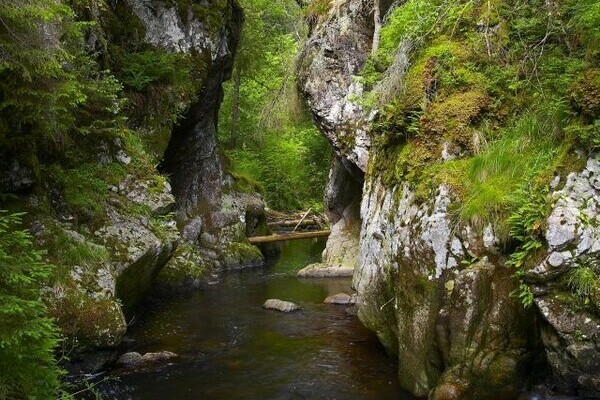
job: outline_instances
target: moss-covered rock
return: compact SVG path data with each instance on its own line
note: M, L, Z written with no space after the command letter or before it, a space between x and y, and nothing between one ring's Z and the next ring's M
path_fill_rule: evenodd
M241 208L221 214L221 177L226 177L216 150L199 171L183 161L203 159L209 140L216 147L215 128L222 81L228 77L241 25L241 9L233 0L210 1L198 4L186 0L168 1L157 0L145 1L129 0L114 2L69 2L77 21L94 21L53 40L66 42L61 48L69 61L57 64L62 76L48 78L34 100L54 104L49 98L59 88L58 95L69 99L58 120L41 121L41 125L51 127L50 134L26 137L14 130L16 140L32 142L20 148L21 157L15 157L18 141L3 137L11 116L0 114L0 154L12 154L0 162L2 191L16 195L0 198L1 207L28 212L27 220L40 247L47 249L48 260L58 266L44 296L72 348L72 360L100 349L109 352L118 345L126 330L125 314L129 317L174 251L180 239L174 213L189 204L180 191L182 184L173 173L171 177L174 188L157 169L157 164L182 136L186 125L197 123L194 129L208 125L201 135L187 137L194 145L184 144L178 164L185 173L197 172L193 186L198 201L193 208L208 210L200 215L206 228L215 220L218 226L208 236L223 230L229 242L245 240L246 226L241 218L248 212L255 229L259 229L258 213ZM187 266L177 271L195 281L206 271L188 267L196 261L195 253L215 251L197 236L192 251L179 250L175 260ZM241 261L256 260L257 250L242 246L227 251L232 258L236 253ZM218 177L217 187L199 187L198 182L211 182L208 170ZM106 359L100 357L87 367L91 369L101 368ZM218 254L211 260L219 265L224 255Z
M317 20L309 43L300 56L299 83L322 130L333 144L342 163L356 166L366 174L363 193L354 194L356 202L362 196L359 260L353 283L358 291L358 316L379 338L389 352L398 356L400 385L419 396L441 399L496 398L513 396L537 376L532 371L548 373L540 350L545 346L552 378L560 390L594 396L597 388L595 333L574 326L586 321L597 328L593 291L586 291L584 301L564 286L567 280L576 288L595 286L597 266L591 266L586 254L596 257L597 218L595 209L596 151L599 145L598 127L596 55L582 38L581 20L589 18L575 2L557 4L540 1L518 6L512 1L470 2L435 2L416 0L399 3L388 12L386 4L378 3L385 16L379 38L373 38L371 4L365 0L350 0L324 20ZM368 143L368 164L357 161L363 143ZM547 15L560 27L561 35L550 34ZM543 42L544 49L533 62L529 51ZM348 190L330 203L346 201ZM348 33L349 23L361 32ZM536 304L539 311L524 307Z

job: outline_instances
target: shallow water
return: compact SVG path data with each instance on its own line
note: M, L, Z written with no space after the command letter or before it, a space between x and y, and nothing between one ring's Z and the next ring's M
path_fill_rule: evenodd
M325 240L302 240L285 243L279 261L261 268L228 272L222 282L184 298L178 298L153 307L131 326L128 337L127 351L148 352L166 350L177 353L180 357L172 364L143 371L117 371L120 395L114 394L113 398L140 399L224 399L228 400L311 399L367 400L410 399L408 395L402 394L398 386L395 363L387 357L374 335L368 331L342 306L322 304L327 295L342 292L350 293L350 279L310 280L296 278L297 270L319 259ZM262 309L262 305L267 298L278 298L295 302L303 308L300 312L285 314Z

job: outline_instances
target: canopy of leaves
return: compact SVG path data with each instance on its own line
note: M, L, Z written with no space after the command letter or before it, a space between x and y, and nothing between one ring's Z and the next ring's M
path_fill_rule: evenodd
M26 231L19 229L22 214L9 214L0 210L0 399L50 399L58 398L60 390L59 380L61 373L54 359L54 351L58 344L58 334L52 320L45 316L45 307L40 298L40 289L49 277L52 267L42 261L42 253L34 250L30 234Z
M296 91L293 75L293 63L305 30L302 20L302 12L296 3L290 0L267 1L263 0L243 0L242 4L245 14L245 22L232 80L225 85L225 96L220 115L219 135L227 154L232 160L233 170L258 182L265 188L267 202L270 207L278 209L290 209L314 207L320 208L329 165L329 145L315 127Z

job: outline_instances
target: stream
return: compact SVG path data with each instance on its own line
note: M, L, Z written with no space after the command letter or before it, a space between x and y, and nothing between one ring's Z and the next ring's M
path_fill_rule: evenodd
M189 295L151 306L130 327L125 350L143 353L167 350L179 354L178 358L167 365L137 370L120 369L114 372L118 380L111 398L128 399L205 399L234 400L317 399L361 400L412 399L409 395L401 394L396 377L397 366L386 354L374 335L363 327L347 306L323 304L324 297L341 292L351 293L351 279L301 279L296 276L297 271L308 264L319 261L326 239L309 239L284 242L280 257L263 267L227 272L220 283ZM262 305L269 297L292 301L303 307L301 311L287 314L264 310Z

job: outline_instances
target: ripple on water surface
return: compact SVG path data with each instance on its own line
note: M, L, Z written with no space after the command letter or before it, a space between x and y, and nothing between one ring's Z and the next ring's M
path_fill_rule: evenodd
M401 394L396 377L397 366L384 353L376 338L341 306L323 304L324 298L331 294L350 291L350 279L312 280L296 278L296 271L312 262L318 261L324 246L324 240L304 240L285 243L280 259L264 268L229 272L221 283L183 298L174 299L148 310L130 329L128 351L146 352L168 350L181 355L173 364L150 370L119 374L122 399L221 399L228 400L311 399L366 400L411 399L408 395ZM267 298L278 298L295 302L303 308L299 312L287 314L263 310L262 305Z

